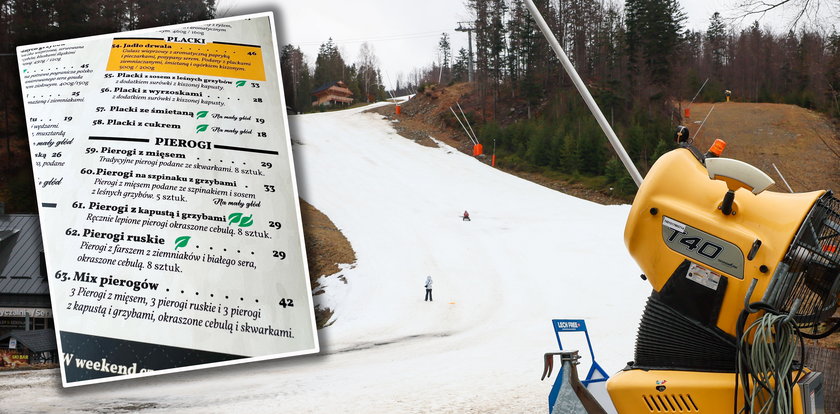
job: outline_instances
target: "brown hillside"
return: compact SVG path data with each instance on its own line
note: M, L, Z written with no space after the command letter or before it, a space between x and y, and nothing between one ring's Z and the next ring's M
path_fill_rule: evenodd
M319 329L324 327L332 316L333 311L320 303L319 297L324 291L317 280L323 276L337 277L344 281L344 275L336 274L340 271L339 264L354 264L357 259L350 243L343 234L327 216L308 203L301 199L300 204L305 243L310 279L315 305L316 323Z
M703 150L707 149L717 137L728 142L723 157L738 159L753 165L762 170L777 182L770 191L789 192L773 165L777 167L795 192L802 192L824 189L832 189L836 192L840 191L840 137L827 118L819 113L791 105L760 103L741 103L732 102L712 104L696 102L691 108L691 118L684 120L695 139L695 145ZM693 135L714 104L714 109L697 136Z
M456 103L460 104L462 110L473 120L482 120L481 102L470 83L459 83L445 87L434 85L427 87L408 101L401 104L401 115L396 115L394 106L379 107L371 110L397 122L392 124L399 134L422 145L434 145L434 141L428 140L430 136L447 144L466 154L472 154L473 145L463 129L453 115L452 110L461 115ZM521 171L502 168L506 172L561 192L602 204L626 204L630 200L614 197L608 193L592 189L581 183L555 178L548 177L536 172ZM505 114L497 120L503 124L508 124L528 116L529 110L524 102L517 100L512 102L502 102L498 104L499 112ZM483 142L485 155L478 159L489 165L492 152L492 143ZM476 122L471 127L477 128Z
M789 191L772 165L777 167L794 191L803 192L824 189L840 190L840 135L825 115L792 105L761 103L731 103L694 103L691 108L691 117L683 120L695 139L695 145L702 150L707 149L716 138L723 138L728 144L723 157L738 159L753 165L770 175L777 183L769 190L783 192ZM397 116L393 107L382 107L374 110L399 122L394 124L400 134L427 145L426 137L431 136L471 155L472 145L449 109L459 102L465 112L475 119L481 119L480 102L471 84L461 83L446 87L433 85L401 105L401 115ZM581 184L545 177L540 174L515 171L508 172L565 193L604 204L625 203L629 201L612 197L608 194L587 188ZM527 108L519 102L499 103L500 112L506 115L500 121L506 124L528 116ZM695 133L714 104L715 108L697 137ZM491 152L491 144L485 143L485 152Z

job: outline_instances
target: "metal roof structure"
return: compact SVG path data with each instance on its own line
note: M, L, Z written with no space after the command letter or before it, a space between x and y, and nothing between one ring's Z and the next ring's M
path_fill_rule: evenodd
M349 89L344 81L338 81L328 82L320 86L312 91L311 94L317 94L320 92L327 90L332 87L337 87L342 89L346 89L349 93Z
M54 329L40 329L38 330L19 330L13 331L6 335L0 337L0 342L5 342L6 339L11 338L17 339L18 343L21 344L33 352L57 351L57 346L56 337Z
M12 214L8 215L0 215L0 296L9 294L20 295L49 295L48 279L42 275L42 269L44 265L42 257L43 248L39 217L35 214Z

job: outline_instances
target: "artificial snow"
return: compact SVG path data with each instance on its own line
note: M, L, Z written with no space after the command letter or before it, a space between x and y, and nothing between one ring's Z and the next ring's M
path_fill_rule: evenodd
M572 197L499 171L445 145L438 148L425 147L397 135L389 122L362 109L290 117L297 177L302 197L329 217L351 242L358 260L335 275L318 280L327 290L315 300L334 310L332 325L320 331L321 355L269 361L62 390L58 370L0 372L0 405L2 413L116 411L200 413L517 413L548 412L547 397L555 377L541 382L543 353L558 350L551 322L553 318L585 319L599 364L611 375L625 366L632 356L637 325L651 286L639 278L639 270L625 249L622 233L630 206L604 206ZM434 302L424 302L424 281L430 274L434 280ZM461 221L464 209L469 211L472 221Z

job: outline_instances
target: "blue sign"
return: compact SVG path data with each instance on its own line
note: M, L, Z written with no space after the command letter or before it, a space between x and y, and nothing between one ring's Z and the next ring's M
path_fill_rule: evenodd
M561 339L561 333L576 332L584 332L592 362L592 364L586 376L580 383L587 387L592 383L608 381L609 376L596 361L591 343L586 326L585 321L576 319L553 319L552 322L554 328L557 341L560 350L563 350ZM562 369L558 373L549 395L549 405L550 411L553 409L563 381L563 374Z
M580 331L587 332L586 326L584 320L552 320L556 332ZM558 337L558 345L559 343L559 335ZM588 340L588 334L587 337Z

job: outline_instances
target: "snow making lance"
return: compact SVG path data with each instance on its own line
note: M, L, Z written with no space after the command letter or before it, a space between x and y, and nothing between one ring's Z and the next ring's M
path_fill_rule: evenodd
M688 106L690 108L693 103L699 95L704 88L707 83L709 79L708 76L707 78L698 90L690 102Z
M473 147L473 156L479 156L483 155L483 146L477 138L477 136L472 128L470 123L459 103L456 100L456 104L464 119L464 121L469 128L472 135L472 140L474 144ZM492 164L495 164L494 160Z
M460 118L451 106L450 105L450 109L456 118L456 119L462 127L464 129L465 133L473 144L473 145L477 145L477 140L473 137L467 129L467 128L461 120Z
M794 193L794 192L791 187L788 183L785 178L775 164L775 163L770 164L772 165L775 170L782 180L785 185L788 189L790 193Z
M480 144L477 138L477 136L472 128L470 123L459 103L456 100L456 104L464 119L472 134L474 142L476 145Z
M691 107L696 99L704 88L710 78L707 77L694 96L687 106L684 111L685 115L685 118L690 118L690 111Z
M701 123L694 135L695 139L698 137L700 132L713 111L715 107L715 105L713 105L710 109L703 121Z
M395 90L396 85L392 83L388 74L388 72L385 72L386 77L388 80L389 84L391 84L393 89ZM389 89L389 94L394 102L397 103L397 100L393 93Z
M633 179L637 186L641 185L643 179L600 109L589 91L548 26L544 19L532 0L524 0L532 16L579 92L613 147L626 169Z

